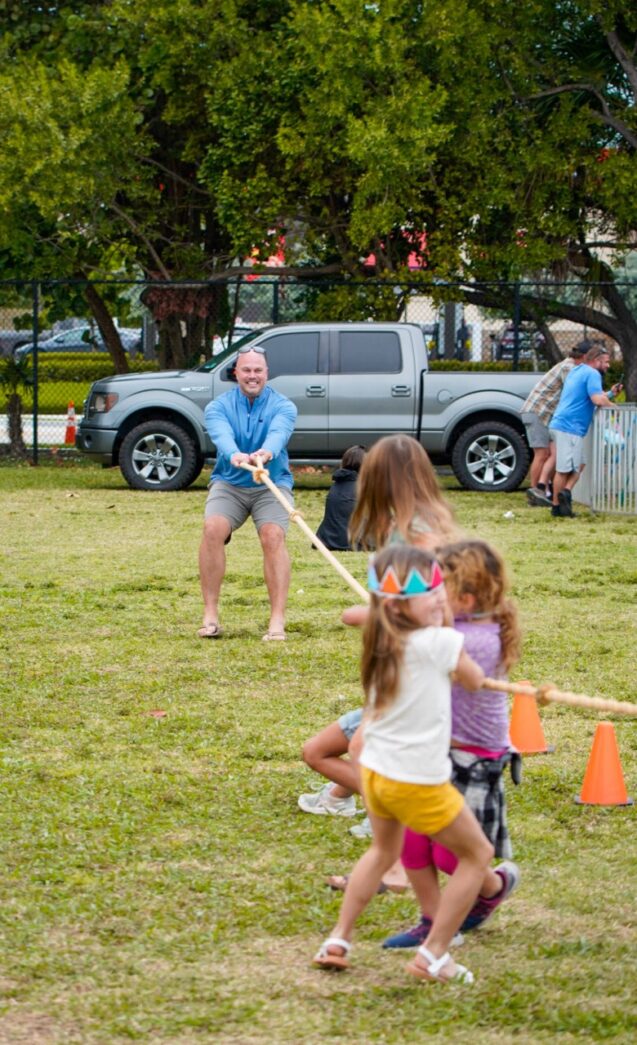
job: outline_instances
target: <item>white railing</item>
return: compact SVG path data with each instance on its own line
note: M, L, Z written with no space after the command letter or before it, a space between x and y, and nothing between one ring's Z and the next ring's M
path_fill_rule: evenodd
M574 500L586 504L595 511L637 515L637 405L627 404L597 410L587 438L587 466L573 493Z

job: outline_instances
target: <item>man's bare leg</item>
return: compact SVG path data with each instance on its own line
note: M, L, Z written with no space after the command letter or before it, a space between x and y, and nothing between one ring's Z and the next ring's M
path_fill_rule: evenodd
M538 481L546 487L553 477L555 472L556 454L556 445L554 441L551 441L547 456L542 467L540 476Z
M231 532L231 525L225 517L217 515L213 515L205 518L202 539L199 551L199 568L201 589L204 605L203 626L207 626L219 623L218 605L221 586L225 573L226 558L225 553L225 543Z
M537 487L538 483L541 479L541 474L550 452L549 448L539 447L533 448L533 458L530 470L530 484L533 488Z
M290 581L290 561L285 542L285 532L277 523L266 523L259 529L259 537L262 545L264 566L264 577L270 601L270 619L268 629L270 635L283 634L285 625L285 612Z

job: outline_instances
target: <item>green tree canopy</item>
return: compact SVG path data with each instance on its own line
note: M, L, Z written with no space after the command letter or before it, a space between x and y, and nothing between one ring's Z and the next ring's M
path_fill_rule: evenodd
M0 14L6 25L0 81L0 129L7 144L0 159L0 257L15 261L18 243L39 272L59 264L55 274L127 271L174 280L213 279L242 270L244 257L286 235L286 270L365 277L373 253L376 276L395 282L414 247L422 248L426 267L417 278L434 289L445 279L463 280L468 300L510 308L510 292L475 290L475 281L545 281L543 291L523 287L522 313L540 323L561 315L607 333L623 347L629 393L637 397L637 324L613 273L631 252L637 231L635 5L593 0L375 0L152 0L16 5L0 2ZM167 360L181 363L201 337L228 320L225 294L209 293L206 300L177 289L149 299L161 319ZM582 289L564 288L573 279Z

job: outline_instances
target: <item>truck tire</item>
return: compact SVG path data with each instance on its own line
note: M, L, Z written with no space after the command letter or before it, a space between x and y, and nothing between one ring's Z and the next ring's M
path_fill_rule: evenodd
M145 421L134 428L123 439L119 454L120 469L127 483L134 489L150 491L171 491L183 489L191 485L200 473L203 464L192 437L178 424L161 419Z
M486 492L507 492L517 489L523 481L529 467L530 455L524 437L513 427L501 421L484 421L473 425L461 434L454 445L452 453L452 465L455 476L464 488Z

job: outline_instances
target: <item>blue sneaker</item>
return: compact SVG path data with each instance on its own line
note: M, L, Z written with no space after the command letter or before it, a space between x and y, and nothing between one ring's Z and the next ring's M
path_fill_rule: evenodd
M385 949L410 948L415 948L423 944L430 931L432 922L428 917L421 917L420 922L415 926L401 933L388 937L383 941L382 946Z
M464 932L475 929L486 921L503 901L512 893L519 883L520 871L516 864L511 861L505 861L493 869L503 879L503 886L501 891L492 898L478 897L474 905L466 917L461 927Z
M432 924L431 919L423 916L418 924L412 928L403 932L387 938L383 941L382 946L384 949L415 948L421 946L427 938ZM454 935L450 945L457 946L463 944L463 938L460 932Z

